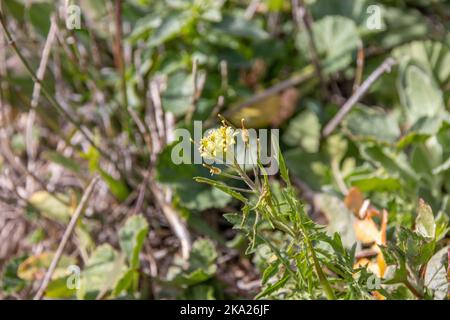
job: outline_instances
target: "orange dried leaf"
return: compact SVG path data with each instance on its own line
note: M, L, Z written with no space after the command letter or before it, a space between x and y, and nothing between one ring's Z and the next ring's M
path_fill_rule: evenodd
M374 221L370 218L367 218L363 220L356 220L354 223L354 228L357 240L363 243L364 244L369 244L374 242L378 242L379 240L380 233L378 228Z
M357 216L359 216L359 212L362 205L363 205L364 199L363 195L359 189L355 187L352 187L347 194L344 200L344 202L347 208L351 211Z

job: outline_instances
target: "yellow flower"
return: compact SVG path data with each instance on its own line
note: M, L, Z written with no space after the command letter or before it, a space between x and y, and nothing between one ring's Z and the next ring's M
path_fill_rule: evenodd
M230 147L232 147L235 143L235 137L237 134L234 129L228 126L221 126L220 128L216 129L211 132L205 137L200 141L199 151L202 157L212 159L222 158L223 155L226 155Z

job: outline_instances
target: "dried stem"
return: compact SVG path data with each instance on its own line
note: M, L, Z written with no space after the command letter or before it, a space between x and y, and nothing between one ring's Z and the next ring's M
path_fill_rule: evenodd
M323 136L326 137L330 135L342 121L352 108L364 95L376 81L382 75L386 72L390 72L392 68L397 62L392 58L387 58L366 80L342 107L336 115L325 127L323 131Z
M65 247L74 229L79 218L84 211L85 208L94 189L95 184L98 180L98 176L92 179L92 180L85 191L66 229L56 252L54 255L50 265L36 294L34 297L34 300L39 300L42 298L45 291L49 283L54 272L61 257Z
M313 20L306 7L303 0L292 0L292 8L295 22L296 22L300 30L300 26L303 25L306 30L308 38L308 42L311 55L311 60L315 67L316 73L320 81L321 86L325 93L327 92L325 79L323 75L318 52L316 44L314 38L313 29L312 31Z

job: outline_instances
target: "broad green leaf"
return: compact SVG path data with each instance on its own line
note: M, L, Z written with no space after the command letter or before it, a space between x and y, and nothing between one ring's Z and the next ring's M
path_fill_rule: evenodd
M361 41L355 23L350 19L340 16L327 16L313 23L313 35L319 56L321 60L322 66L327 73L333 73L341 70L347 67L352 63L353 55ZM302 52L305 57L309 57L310 53L308 38L307 33L303 28L297 38L296 44L298 49Z
M194 91L194 81L191 74L183 71L179 71L169 76L167 86L167 88L162 95L162 101L165 111L171 112L176 116L184 115L191 106L192 102L192 98Z
M413 60L419 63L424 67L425 67L428 73L434 75L436 81L442 86L444 86L450 82L450 49L445 45L439 42L427 40L428 41L415 41L405 45L398 47L393 50L392 55L398 60L406 60L408 61Z
M189 286L203 282L211 278L216 273L217 269L215 262L217 254L214 244L208 239L199 239L193 243L189 260L189 266L187 270L178 269L175 274L174 273L169 281L175 284L185 286Z
M393 191L401 189L401 185L400 181L396 178L386 176L386 177L381 176L375 173L375 174L353 176L349 179L349 183L353 186L358 187L362 192L379 191L381 192L386 191Z
M77 292L77 297L80 299L95 299L99 293L106 292L113 289L122 276L127 270L124 261L124 256L119 254L108 244L104 244L96 248L96 249L89 258L86 264L86 266L81 273L80 288Z
M400 177L406 182L411 183L407 186L412 187L419 181L419 177L411 167L408 162L404 154L396 154L390 151L389 149L378 146L364 146L361 151L363 157L370 161L375 163L384 170L390 174L395 177Z
M141 215L136 215L127 219L126 223L119 231L119 241L121 249L125 252L131 269L137 269L139 266L139 254L140 252L148 232L148 224L146 219Z
M75 288L71 289L67 286L67 282L68 278L66 277L62 277L64 278L59 278L54 280L49 283L46 290L45 295L48 298L58 299L63 298L69 298L74 296L76 292Z
M180 34L183 28L187 25L190 20L189 14L187 12L183 12L179 13L178 12L171 14L164 18L162 22L155 30L149 39L148 46L157 46L171 39Z
M317 152L319 147L321 131L321 126L318 117L315 112L309 110L305 110L291 120L282 138L284 142L290 146L301 146L305 151L310 152Z
M396 119L391 115L376 109L374 109L362 106L358 108L354 108L344 121L344 125L348 129L352 136L362 139L369 139L389 143L396 141L400 134L400 129Z
M444 109L443 93L429 72L425 71L422 67L417 64L410 62L401 65L399 79L398 83L400 95L405 109L405 115L409 121L410 125L414 125L421 117L432 117L440 115Z
M353 20L357 24L362 27L366 24L368 14L367 12L367 8L370 4L370 2L366 0L318 0L313 2L310 6L312 15L317 19L332 15L337 15L349 18Z
M427 23L425 17L418 11L414 9L401 8L393 6L386 6L382 12L383 20L385 25L384 32L378 34L374 37L373 41L384 48L391 48L409 41L415 40L426 36L428 31Z
M435 300L443 300L447 297L449 290L449 282L447 276L447 272L446 263L448 266L448 260L447 256L449 251L449 247L447 246L438 251L430 260L427 265L424 281L426 287L433 292L433 296Z
M194 269L203 267L212 264L216 259L218 255L215 247L211 240L207 239L199 239L193 243L190 255L189 262L189 267Z

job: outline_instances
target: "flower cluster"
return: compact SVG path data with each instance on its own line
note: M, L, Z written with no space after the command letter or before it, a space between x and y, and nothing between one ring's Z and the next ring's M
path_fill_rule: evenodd
M231 147L236 143L235 137L238 133L230 126L223 125L223 126L210 132L207 136L200 140L199 151L202 157L209 159L221 159L230 151L232 151Z

